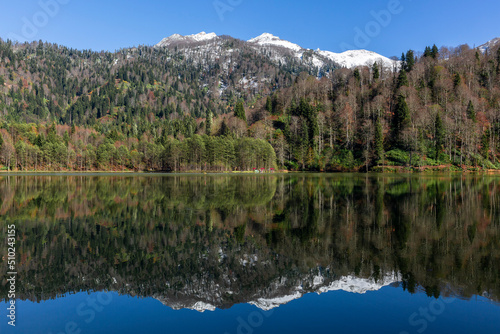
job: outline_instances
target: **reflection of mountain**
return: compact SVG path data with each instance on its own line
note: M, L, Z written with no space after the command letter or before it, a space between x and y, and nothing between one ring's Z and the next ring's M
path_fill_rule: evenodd
M2 227L15 223L18 237L18 290L20 298L40 301L69 292L107 289L131 295L157 298L174 308L190 307L201 310L213 307L228 308L235 304L252 302L265 309L307 293L321 292L336 289L361 292L376 289L390 282L385 273L400 273L396 281L411 294L421 288L430 296L439 297L449 285L465 298L485 292L495 301L500 294L500 202L498 177L425 176L421 177L346 175L255 175L235 176L175 175L134 177L126 176L18 176L0 177L0 215ZM5 251L5 246L0 251L0 275L5 278ZM6 296L7 285L0 283L0 295Z
M342 290L347 292L363 294L369 291L376 291L397 281L399 276L395 273L385 275L380 281L373 278L359 278L351 275L340 277L339 279L331 281L319 274L315 276L307 276L300 280L299 285L287 289L286 278L281 278L270 283L265 294L257 293L247 298L258 298L244 302L254 305L260 309L267 311L278 307L300 298L307 293L316 293L320 294L332 291ZM219 305L217 301L221 295L233 295L234 291L220 291L219 287L215 287L215 290L208 292L204 299L211 302L201 301L188 295L182 298L156 296L156 298L165 305L173 309L192 309L200 312L209 311L213 311L217 308L227 307L231 305Z

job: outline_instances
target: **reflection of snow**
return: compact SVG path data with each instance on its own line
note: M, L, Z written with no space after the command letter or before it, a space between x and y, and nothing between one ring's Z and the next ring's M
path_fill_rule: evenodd
M315 276L313 279L313 288L320 287L315 291L319 294L327 292L340 290L353 293L362 294L366 293L368 291L376 291L399 280L399 275L395 273L391 273L385 275L382 279L377 282L373 279L358 278L353 276L344 276L326 286L319 286L325 281L324 277L320 275ZM281 305L286 304L293 300L301 298L306 292L302 290L302 286L297 287L295 293L288 295L272 298L260 298L256 301L248 302L265 311L267 311L280 306Z
M303 294L298 291L291 295L290 295L273 298L265 299L267 298L260 298L256 301L249 302L249 304L254 305L259 308L265 311L267 311L288 303L293 300L301 298Z
M383 279L376 282L372 279L359 278L352 276L348 276L342 277L338 280L331 283L327 286L322 287L318 289L318 294L326 292L333 291L341 290L354 293L363 294L369 291L376 291L380 289L393 283L398 281L398 275L394 273L385 276Z
M205 311L215 311L216 307L210 304L199 301L200 302L196 302L193 306L187 308L198 311L203 313Z

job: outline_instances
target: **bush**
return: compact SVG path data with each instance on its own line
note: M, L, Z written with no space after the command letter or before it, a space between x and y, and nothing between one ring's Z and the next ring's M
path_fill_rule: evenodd
M405 164L409 163L409 153L405 151L403 151L399 149L396 149L386 152L386 159L390 161L395 162L399 164Z

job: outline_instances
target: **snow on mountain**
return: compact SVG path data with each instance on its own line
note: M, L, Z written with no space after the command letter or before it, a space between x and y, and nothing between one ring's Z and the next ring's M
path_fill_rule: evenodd
M320 287L318 290L318 294L332 291L336 291L340 290L359 294L363 294L369 291L376 291L380 289L393 283L398 281L398 274L392 273L388 274L381 279L376 282L372 279L368 279L360 278L353 276L346 276L342 277L338 280L333 282L326 286Z
M174 43L187 42L198 42L209 41L214 39L218 37L215 33L211 33L201 32L201 33L185 36L180 35L178 34L174 34L161 40L157 45L156 43L156 47L163 47L168 46Z
M500 44L500 36L499 38L495 38L489 41L484 44L480 45L478 48L480 52L484 53L487 51L492 49L496 46Z
M322 67L325 63L325 58L334 62L342 67L351 68L362 66L371 66L374 62L381 63L386 68L392 69L400 63L390 59L374 52L365 50L352 50L341 53L336 53L328 51L323 51L319 50L309 52L310 63L316 67ZM304 54L307 50L296 44L283 40L278 37L268 33L265 33L257 37L248 40L248 43L260 46L267 46L278 47L287 49L298 58L304 60Z
M287 304L293 300L301 298L303 295L301 292L297 291L296 292L290 295L281 296L273 298L260 298L256 301L252 301L248 303L257 307L262 310L267 311L278 307L281 305Z
M317 50L316 52L325 57L333 61L343 67L350 68L361 66L371 66L375 62L379 64L381 63L383 67L391 69L395 66L397 66L399 62L390 59L374 52L365 50L352 50L346 51L342 53L333 53L335 52Z
M344 291L359 294L363 294L369 291L376 291L395 282L399 282L401 278L397 272L388 272L381 278L377 280L370 278L361 278L351 275L343 276L338 279L332 280L319 272L315 274L308 274L297 280L291 280L285 277L281 277L271 282L267 287L268 292L256 291L248 295L241 295L229 286L222 286L211 280L194 282L172 295L158 295L152 296L163 304L175 310L188 309L200 312L215 311L217 307L226 308L228 304L223 297L231 295L237 303L247 303L265 311L279 307L302 297L308 293L315 293L320 294L332 291ZM227 283L233 282L228 276Z
M321 69L330 69L336 64L341 67L352 68L360 66L371 66L374 62L381 63L384 68L391 70L398 67L400 62L392 60L374 52L365 50L352 50L341 53L337 53L326 51L306 49L294 43L282 39L269 33L264 33L247 41L247 45L259 52L267 56L274 62L278 64L287 64L291 59L312 69L318 69L318 77ZM208 33L202 32L198 34L186 36L176 34L165 38L156 45L156 47L166 47L176 45L189 45L192 43L199 47L199 43L221 39L214 33ZM208 49L203 49L204 52L210 52L210 47L214 58L221 50L213 43L207 45ZM185 52L190 52L187 48ZM196 51L199 53L200 49Z
M327 285L323 285L324 277L320 275L315 276L313 279L312 285L316 293L320 294L332 291L336 291L340 290L352 293L363 294L369 291L377 291L386 286L399 281L399 274L392 272L394 273L388 273L380 280L376 281L372 279L359 278L351 275L342 277L338 280L334 281ZM270 298L260 298L254 301L248 303L266 311L273 309L297 299L301 298L307 292L303 290L302 286L298 286L292 294Z
M297 53L298 53L303 50L303 48L296 44L283 40L278 37L268 33L264 33L259 36L251 39L246 42L257 44L262 46L265 45L269 45L281 47L288 49Z

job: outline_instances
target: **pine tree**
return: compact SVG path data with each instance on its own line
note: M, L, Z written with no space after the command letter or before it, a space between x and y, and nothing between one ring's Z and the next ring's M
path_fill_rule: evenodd
M377 63L375 62L372 67L373 79L375 81L379 80L380 74L379 68Z
M435 158L437 162L439 160L439 156L443 148L445 140L445 131L444 127L443 122L439 113L437 113L435 120Z
M402 69L399 74L397 83L397 87L398 89L404 86L409 86L409 83L407 75L405 70L403 69Z
M404 68L406 72L410 72L413 68L415 65L415 58L413 50L408 50L406 54L404 65Z
M380 117L377 117L375 131L374 145L375 153L376 157L378 161L383 160L384 156L383 135L383 130L381 121Z
M497 51L497 58L496 56L497 63L496 74L499 75L500 75L500 47Z
M353 74L355 79L359 82L360 82L361 78L360 72L358 68L355 69Z
M404 95L400 94L397 99L397 103L395 108L395 112L393 118L393 129L394 139L396 143L400 144L401 139L400 137L402 132L409 126L410 120L410 111Z
M1 152L4 141L2 136L0 132L0 150Z
M246 122L246 116L244 108L243 101L240 100L236 105L234 112L234 116L243 120Z
M430 47L428 46L426 46L425 49L423 56L427 58L430 57L432 57L432 52Z
M468 118L472 120L474 123L476 120L476 114L474 106L472 102L473 101L469 101L469 102L466 113Z
M488 128L487 130L485 130L482 136L481 145L481 152L484 158L484 159L489 160L490 139L490 132Z
M212 125L213 122L212 117L212 113L209 109L207 112L206 123L206 127L205 132L207 135L211 135Z
M454 86L455 88L459 86L460 86L461 82L461 78L459 73L456 73L454 76L453 83L454 81Z
M272 101L270 96L268 96L266 102L266 109L271 115L273 112L273 106Z
M434 44L431 50L431 57L435 59L437 59L437 58L439 51L436 45Z

